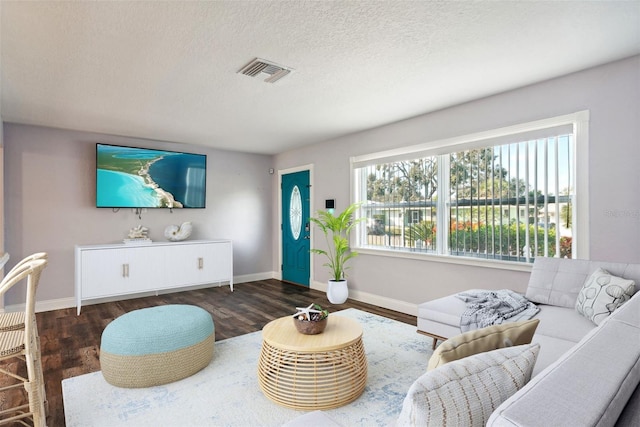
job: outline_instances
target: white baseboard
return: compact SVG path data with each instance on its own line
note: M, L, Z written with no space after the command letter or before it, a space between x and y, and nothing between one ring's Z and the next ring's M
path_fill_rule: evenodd
M418 312L417 304L410 303L361 291L349 289L349 298L362 302L378 306L384 308L415 316L417 316L417 310ZM327 284L322 282L312 281L311 288L319 291L326 292L327 288Z
M234 276L234 283L244 283L261 280L265 280L274 278L275 272L261 272L263 273L258 273L239 276Z
M70 297L68 298L55 299L51 300L39 301L36 302L35 311L38 312L52 311L55 310L76 307L75 298ZM14 305L9 305L5 306L3 310L0 310L0 312L8 312L25 311L25 304L16 304Z
M417 304L414 304L357 290L349 289L349 298L359 301L407 314L417 316ZM76 304L74 297L40 301L36 302L36 312L52 311L60 309L75 308ZM234 276L234 284L244 283L261 280L272 279L281 280L281 272L272 271L238 276ZM84 301L82 305L87 305L140 297L156 295L155 291L145 293L107 298L96 300ZM24 304L6 305L4 309L0 309L0 313L5 312L21 311L24 310ZM325 292L327 289L327 284L313 280L309 288ZM196 286L192 287L159 291L158 294L163 294L201 288L204 286Z
M157 294L164 294L202 288L217 285L198 285L191 287L187 287L176 289L159 290L157 293L153 291L135 294L119 296L83 301L83 305L88 305L149 296L153 296ZM43 312L76 307L75 296L66 298L38 301L35 308L36 312ZM238 276L234 277L234 284L270 279L274 277L274 272L258 273ZM25 304L17 304L13 305L8 305L0 309L0 313L7 312L23 311L25 308ZM226 282L223 286L229 286Z
M65 298L36 302L36 312L50 311L54 310L74 307L76 306L75 302L75 298L71 297L69 298ZM24 305L22 305L22 309L24 309Z

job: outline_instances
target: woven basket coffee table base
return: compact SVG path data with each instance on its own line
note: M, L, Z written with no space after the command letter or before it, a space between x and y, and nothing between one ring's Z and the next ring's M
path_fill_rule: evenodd
M302 410L314 410L335 408L350 403L359 397L364 390L367 378L367 362L361 336L329 350L310 349L308 351L297 349L285 349L264 340L258 365L259 384L266 397L282 406ZM330 325L332 320L337 320L337 316L330 318ZM329 326L324 333L331 333ZM293 333L297 333L294 328Z

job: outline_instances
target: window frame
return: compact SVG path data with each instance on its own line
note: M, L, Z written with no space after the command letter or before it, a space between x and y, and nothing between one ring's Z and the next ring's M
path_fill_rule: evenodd
M356 156L350 157L351 197L352 202L357 202L360 194L366 194L366 182L362 182L359 169L367 165L413 159L418 157L438 155L475 148L501 144L501 140L516 140L520 138L528 138L539 133L552 132L554 128L571 127L574 138L574 166L571 181L575 184L572 216L574 234L572 253L574 259L589 259L589 183L588 176L589 118L590 114L588 109L569 114L451 138L432 141L420 144ZM356 227L351 237L351 246L361 254L406 258L520 271L530 271L532 263L475 258L447 254L439 250L434 253L421 253L383 248L375 248L360 245L361 237L366 231L366 226L361 221ZM447 227L438 227L436 238L446 242ZM444 160L438 167L443 171L449 172L448 160ZM438 198L438 204L447 204L446 198ZM448 188L441 188L442 193L448 194ZM363 211L357 211L356 216L360 217ZM444 159L449 156L439 156Z

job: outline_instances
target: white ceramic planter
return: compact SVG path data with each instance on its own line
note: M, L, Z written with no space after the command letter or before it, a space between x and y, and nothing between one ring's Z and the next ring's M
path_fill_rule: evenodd
M328 283L327 293L327 297L330 303L335 304L343 304L348 298L348 293L347 280L343 280L339 281L329 280Z

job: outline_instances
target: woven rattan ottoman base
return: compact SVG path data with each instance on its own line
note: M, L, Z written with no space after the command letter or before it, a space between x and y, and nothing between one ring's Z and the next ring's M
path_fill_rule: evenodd
M208 365L213 357L215 335L213 320L207 311L195 306L185 305L167 305L132 311L116 319L108 325L103 332L101 341L100 358L102 373L106 381L115 386L129 388L147 387L164 384L179 380L194 374Z
M336 315L330 315L325 331L318 335L304 335L297 332L291 316L272 321L263 328L263 341L258 366L258 376L260 388L267 398L283 406L300 410L311 410L330 409L345 405L357 399L365 389L367 377L367 364L362 337L362 329L358 323L351 319Z

